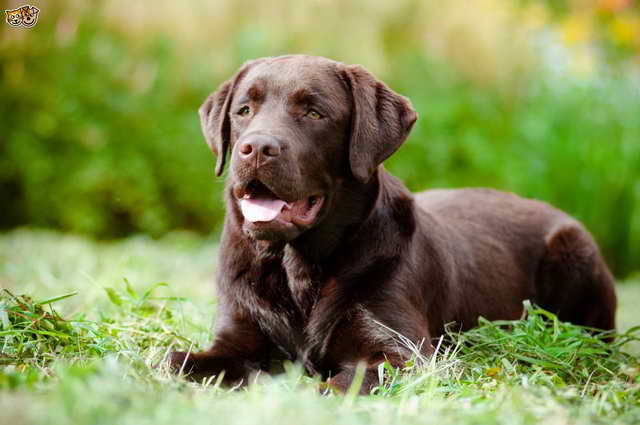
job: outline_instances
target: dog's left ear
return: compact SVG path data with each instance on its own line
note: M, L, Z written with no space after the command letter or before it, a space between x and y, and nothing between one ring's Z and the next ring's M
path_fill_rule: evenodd
M379 165L396 151L406 139L413 125L417 119L417 114L408 99L396 93L362 67L358 65L345 66L345 79L351 91L353 100L352 113L351 135L349 149L349 157L352 174L361 182L366 183L371 177Z

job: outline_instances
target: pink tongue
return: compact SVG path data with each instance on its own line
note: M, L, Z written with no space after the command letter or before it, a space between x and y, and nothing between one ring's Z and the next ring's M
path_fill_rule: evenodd
M247 220L251 222L269 222L276 218L286 203L279 199L274 199L256 198L254 199L241 199L240 202L242 213Z

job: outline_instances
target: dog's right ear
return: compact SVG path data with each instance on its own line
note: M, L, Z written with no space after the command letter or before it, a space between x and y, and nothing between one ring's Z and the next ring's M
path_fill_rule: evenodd
M245 63L237 73L230 79L220 85L216 91L209 95L199 109L199 113L202 130L208 145L217 157L215 171L216 176L220 176L223 172L230 143L230 126L229 109L232 102L234 92L239 82L247 72L258 60Z
M357 65L349 65L344 70L345 80L350 89L353 100L351 137L349 145L349 157L351 169L355 178L363 183L367 182L381 163L396 151L408 136L417 118L417 114L408 99L395 92L361 66Z

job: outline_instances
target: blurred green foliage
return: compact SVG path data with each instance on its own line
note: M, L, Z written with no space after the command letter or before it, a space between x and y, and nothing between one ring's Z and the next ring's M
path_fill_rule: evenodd
M210 231L223 213L216 194L220 188L213 181L208 150L202 142L196 111L199 102L214 83L195 85L173 63L174 52L168 40L156 39L132 52L125 37L101 27L90 15L79 24L76 36L64 45L56 42L54 26L41 22L25 42L0 51L0 62L2 70L0 116L4 142L0 146L0 181L3 206L2 225L6 227L24 224L58 227L67 230L104 236L118 236L137 231L158 235L173 227L187 227Z
M490 186L549 201L584 221L596 237L616 273L625 274L640 268L640 90L629 74L613 67L578 77L529 65L528 59L508 58L508 63L519 63L498 76L505 58L498 45L494 67L483 45L479 57L456 50L450 61L444 55L430 54L416 32L422 25L412 7L419 3L409 0L371 25L375 41L358 48L370 56L342 51L340 34L318 34L300 27L306 18L288 33L271 35L267 26L250 21L241 11L247 9L246 2L227 4L223 17L237 24L224 29L203 29L202 43L191 46L187 32L145 31L143 23L129 22L131 32L115 24L99 1L70 15L68 10L43 6L37 27L19 32L5 28L0 49L0 227L45 226L102 237L117 237L137 232L158 236L180 227L207 233L219 227L224 213L221 197L222 179L214 178L212 157L201 136L196 110L205 97L245 60L259 56L298 52L328 55L347 62L360 62L372 69L394 89L410 97L421 116L407 144L385 164L414 191L434 187ZM476 41L472 37L452 39L456 48ZM356 20L358 7L341 7L333 16L346 11ZM580 28L569 22L567 32L575 41ZM218 50L206 47L209 35L212 45L221 46ZM360 40L344 40L345 45L356 45Z

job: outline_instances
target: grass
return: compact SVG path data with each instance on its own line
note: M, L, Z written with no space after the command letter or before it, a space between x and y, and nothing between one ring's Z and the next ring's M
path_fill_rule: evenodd
M315 379L304 376L297 365L288 365L286 374L274 377L259 375L247 389L232 391L220 387L216 381L193 384L171 376L160 361L175 347L201 349L210 342L209 330L216 308L210 282L215 265L216 241L187 234L171 234L159 241L138 237L107 243L44 231L18 230L0 237L0 424L163 424L168 423L355 424L540 424L631 424L640 422L640 361L636 330L630 328L640 323L635 311L640 298L640 282L619 284L620 307L618 319L621 336L612 345L529 305L527 319L515 322L482 322L480 327L461 335L451 334L441 345L437 356L429 359L416 358L401 371L386 367L384 380L373 396L337 395L319 396Z

